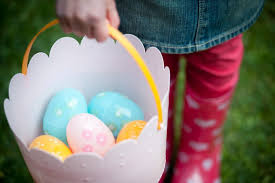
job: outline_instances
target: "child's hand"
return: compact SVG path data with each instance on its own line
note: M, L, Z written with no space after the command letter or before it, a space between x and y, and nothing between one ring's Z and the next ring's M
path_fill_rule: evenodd
M106 25L107 19L110 24L116 28L118 28L120 21L118 13L115 4L115 0L56 0L56 13L61 25L64 32L68 33L72 32L79 36L83 36L85 35L90 38L96 38L97 41L101 42L107 39L108 35L108 30Z

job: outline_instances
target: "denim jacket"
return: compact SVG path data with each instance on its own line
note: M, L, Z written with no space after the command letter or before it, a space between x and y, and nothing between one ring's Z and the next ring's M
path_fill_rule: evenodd
M121 20L120 30L124 33L130 33L135 35L140 38L146 47L154 46L164 53L171 53L178 54L195 52L207 49L224 42L232 38L245 31L255 22L261 11L265 0L117 0L117 6Z

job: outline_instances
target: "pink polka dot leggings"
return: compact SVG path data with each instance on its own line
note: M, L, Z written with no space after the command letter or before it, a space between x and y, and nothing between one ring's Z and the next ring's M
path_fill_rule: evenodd
M174 168L172 183L220 183L219 172L220 166L222 138L221 134L223 125L233 92L238 80L239 74L239 70L243 55L244 50L242 40L242 34L228 41L208 50L190 54L181 55L163 54L165 65L170 67L171 75L170 99L167 139L167 168L169 165L173 144L173 122L175 83L179 68L179 60L182 55L187 61L186 72L186 82L184 99L183 122L181 128L180 146L177 156L176 164ZM163 182L165 172L160 182Z

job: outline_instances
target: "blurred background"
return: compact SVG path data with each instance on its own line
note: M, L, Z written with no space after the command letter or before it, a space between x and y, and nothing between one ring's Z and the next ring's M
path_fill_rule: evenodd
M222 157L222 182L227 183L275 183L275 0L266 0L265 6L263 12L255 25L248 31L244 35L244 41L246 50L240 74L240 79L224 130L224 147ZM55 18L55 1L42 1L28 0L20 1L0 0L0 25L1 29L0 34L0 98L1 103L0 108L0 183L28 182L32 182L32 180L17 146L4 114L3 103L4 99L8 97L8 90L9 82L13 75L21 71L21 62L23 55L28 43L38 30L44 25ZM39 37L32 50L32 54L41 51L48 53L51 46L57 39L65 35L57 25L43 34ZM182 66L178 82L177 95L181 95L184 89L184 69L185 63L183 59L181 62ZM176 120L176 124L179 125L181 118L179 114L182 106L181 101L177 100ZM179 136L178 130L175 137Z

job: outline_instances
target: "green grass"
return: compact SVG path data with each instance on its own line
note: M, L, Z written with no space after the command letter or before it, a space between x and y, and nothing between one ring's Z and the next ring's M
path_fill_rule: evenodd
M222 163L222 180L226 183L251 183L275 183L275 112L274 108L275 102L275 7L275 3L270 0L268 0L263 13L255 25L249 31L244 34L244 41L246 50L240 75L240 79L228 117L227 123L225 125L223 158ZM21 60L28 42L41 26L55 18L54 7L54 1L38 1L32 0L16 1L0 0L1 22L0 43L1 47L0 52L0 102L8 97L8 87L9 81L14 74L20 72ZM13 136L8 126L4 113L2 103L0 106L0 182L6 183L21 182L33 182L28 172ZM42 34L34 45L32 54L39 51L48 52L55 40L64 35L58 26ZM184 75L183 71L184 67L184 62L182 62L182 69L179 76L178 87L178 96L183 91ZM181 102L177 100L176 124L180 123L180 115ZM177 130L176 134L177 138L179 133Z

